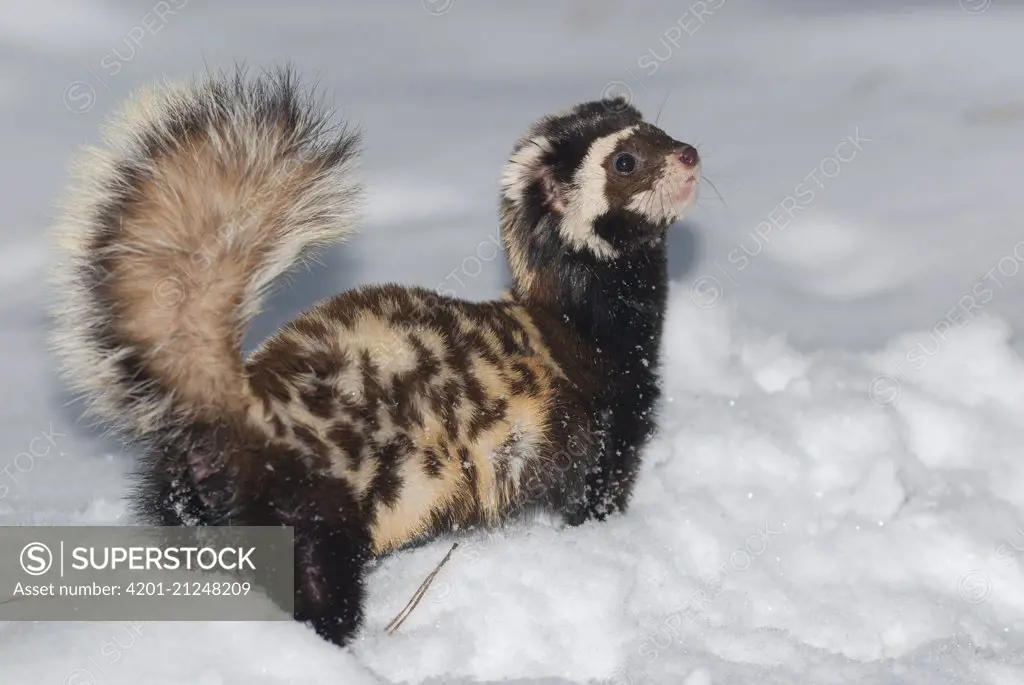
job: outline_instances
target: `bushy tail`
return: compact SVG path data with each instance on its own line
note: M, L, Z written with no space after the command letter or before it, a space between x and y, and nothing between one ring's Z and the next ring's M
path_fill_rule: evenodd
M198 83L141 93L109 126L101 149L87 149L75 167L65 214L57 226L60 247L55 276L57 301L54 346L71 385L86 396L92 415L131 437L142 438L194 421L220 421L247 413L253 395L243 371L241 343L244 329L259 309L268 286L317 248L339 241L351 232L361 193L352 171L358 154L358 135L333 126L319 104L301 92L291 72L283 71L249 80L243 74L210 76Z

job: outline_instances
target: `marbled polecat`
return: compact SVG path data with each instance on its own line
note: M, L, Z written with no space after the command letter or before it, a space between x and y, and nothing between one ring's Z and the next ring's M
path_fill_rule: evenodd
M534 505L552 508L573 525L625 509L637 474L640 452L652 433L658 388L659 347L666 305L666 229L691 204L699 185L697 150L668 136L621 99L589 102L539 121L517 142L501 175L500 227L514 282L503 301L469 302L394 284L360 287L317 303L244 358L240 341L270 285L317 249L344 239L354 228L361 190L354 176L359 136L336 125L288 71L256 78L219 75L182 87L158 89L138 96L108 128L104 147L84 152L58 232L59 240L55 348L70 383L88 398L91 412L138 445L141 455L136 501L143 522L165 525L283 525L295 527L295 615L327 639L343 645L361 624L364 568L371 558L452 529L494 524Z

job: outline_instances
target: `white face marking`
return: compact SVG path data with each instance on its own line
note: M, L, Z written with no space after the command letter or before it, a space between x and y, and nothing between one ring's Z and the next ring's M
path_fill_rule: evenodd
M625 208L642 215L653 223L670 223L680 218L696 196L700 178L700 164L691 170L680 161L670 156L666 161L663 174L650 189L633 194Z
M543 155L551 151L552 147L550 142L545 136L536 136L520 147L511 157L503 168L500 182L503 196L514 203L522 201L524 192L529 185L537 179Z
M595 220L610 209L606 196L607 170L604 163L620 142L634 133L638 126L631 126L593 141L573 179L573 184L567 195L567 207L559 228L561 235L568 243L591 252L601 259L613 259L619 256L618 251L609 243L594 233L593 226Z

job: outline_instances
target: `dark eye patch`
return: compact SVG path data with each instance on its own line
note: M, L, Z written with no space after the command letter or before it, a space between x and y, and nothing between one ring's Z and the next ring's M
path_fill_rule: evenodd
M647 136L639 135L625 140L609 157L605 165L609 172L607 178L606 191L607 197L613 208L620 208L628 204L632 196L639 192L650 189L662 172L663 162L666 151L656 140L650 140ZM626 159L632 159L632 167L626 172L619 166L624 163L626 168L630 166Z

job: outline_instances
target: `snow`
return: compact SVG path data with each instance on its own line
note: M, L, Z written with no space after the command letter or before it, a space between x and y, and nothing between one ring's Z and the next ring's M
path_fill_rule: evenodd
M1024 13L1001 0L797 3L790 0L706 0L701 6L670 2L362 3L295 0L287 4L171 0L156 24L149 3L48 0L8 12L0 37L0 116L8 133L0 166L6 226L0 237L0 385L7 389L0 414L0 524L130 523L122 500L133 455L79 420L45 353L45 231L72 149L96 138L100 122L127 93L144 83L242 60L257 68L290 59L364 130L370 200L364 232L279 293L248 337L251 345L320 296L360 283L396 280L479 299L497 295L508 270L492 253L498 169L515 139L535 117L611 89L625 90L671 134L699 145L710 181L694 214L673 232L671 306L664 352L666 399L629 514L569 531L546 515L493 531L471 531L384 559L372 572L366 630L350 649L336 649L295 623L21 623L0 625L0 683L6 685L445 683L682 683L689 685L876 683L1020 685L1024 680L1024 363L1021 359L1024 142ZM461 543L417 609L393 636L385 627L456 540Z

